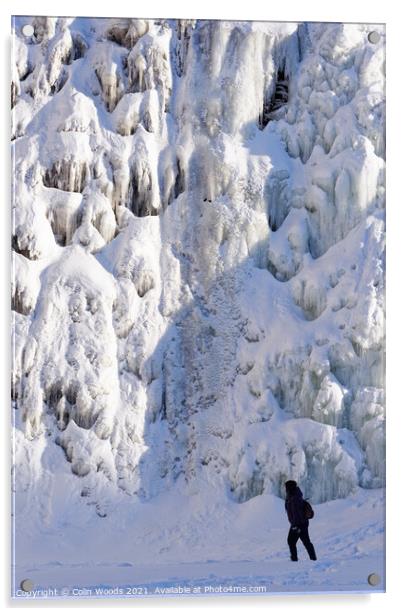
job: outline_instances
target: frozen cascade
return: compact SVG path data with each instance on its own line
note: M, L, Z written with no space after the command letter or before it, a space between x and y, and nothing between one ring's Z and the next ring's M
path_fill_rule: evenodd
M35 36L25 40L17 17L12 74L14 188L13 235L13 294L14 328L13 397L19 446L30 452L43 442L62 451L78 482L83 476L101 496L119 490L146 500L177 484L188 494L195 494L203 483L241 503L265 492L282 495L284 480L293 476L315 503L347 496L359 485L370 489L384 485L384 150L384 46L368 43L368 25L66 18L35 18ZM41 469L31 477L30 490L37 490ZM29 465L30 455L23 455L18 464Z
M46 170L43 180L44 185L48 187L52 187L69 192L83 192L86 180L88 176L88 168L85 162L73 160L62 160L55 163L50 170Z

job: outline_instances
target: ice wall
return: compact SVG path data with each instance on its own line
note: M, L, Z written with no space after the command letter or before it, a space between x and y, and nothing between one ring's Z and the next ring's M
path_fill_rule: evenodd
M346 496L359 485L368 488L384 485L384 31L376 46L367 41L371 27L363 25L69 18L35 18L32 38L22 36L23 17L14 22L12 87L13 209L13 286L14 334L13 399L17 449L16 489L40 481L39 443L61 448L85 494L102 485L109 495L116 489L147 499L177 483L193 494L206 482L214 492L242 502L266 491L281 496L285 478L297 479L314 503ZM34 459L39 469L35 476L26 469Z

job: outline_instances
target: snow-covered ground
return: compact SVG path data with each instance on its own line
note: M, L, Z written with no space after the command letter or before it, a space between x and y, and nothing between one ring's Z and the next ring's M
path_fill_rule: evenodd
M22 576L59 586L134 583L167 585L174 581L267 581L268 590L368 590L367 575L378 572L383 589L383 491L385 483L384 317L385 155L385 34L383 25L20 17L14 19L12 92L13 210L13 472L16 585ZM296 479L318 511L311 528L319 562L288 562L283 504L285 479ZM35 35L26 38L20 28L32 22ZM377 43L367 39L373 29L380 34Z
M381 489L370 491L361 489L353 496L315 506L315 516L310 525L310 534L318 556L318 561L310 561L303 546L298 544L299 562L290 562L286 540L289 526L285 516L283 499L264 494L241 504L225 501L220 502L206 489L198 495L186 497L179 491L157 497L146 504L116 502L111 504L106 518L91 515L90 495L77 507L72 494L63 511L48 512L48 524L44 527L30 523L28 515L16 532L17 565L14 577L17 591L20 579L33 579L37 591L57 590L59 596L92 597L114 595L151 595L166 592L173 594L231 592L231 585L244 589L232 589L234 593L251 592L371 592L385 590L384 549L384 493ZM373 572L380 576L380 583L372 588L368 583L368 577ZM28 546L25 540L27 530L31 538ZM192 589L184 593L183 586Z

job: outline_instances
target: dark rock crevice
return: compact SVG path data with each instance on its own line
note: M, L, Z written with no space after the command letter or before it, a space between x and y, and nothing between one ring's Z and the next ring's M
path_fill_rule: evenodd
M285 72L284 66L278 69L274 89L270 97L267 92L264 93L263 102L263 108L261 113L259 116L259 128L264 129L270 120L276 119L277 112L286 105L288 101L289 79Z

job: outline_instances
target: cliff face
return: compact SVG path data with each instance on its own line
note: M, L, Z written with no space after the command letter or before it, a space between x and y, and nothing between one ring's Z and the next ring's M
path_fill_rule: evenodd
M21 34L22 18L16 18L13 39L12 115L13 159L13 288L14 334L13 401L15 412L15 490L27 495L68 464L76 481L110 496L117 492L148 499L177 485L192 495L207 485L214 492L242 502L264 492L280 496L285 478L295 478L316 503L349 495L356 487L373 488L384 485L384 36L374 45L367 38L374 26L356 25L71 18L33 18L35 34L28 39Z

